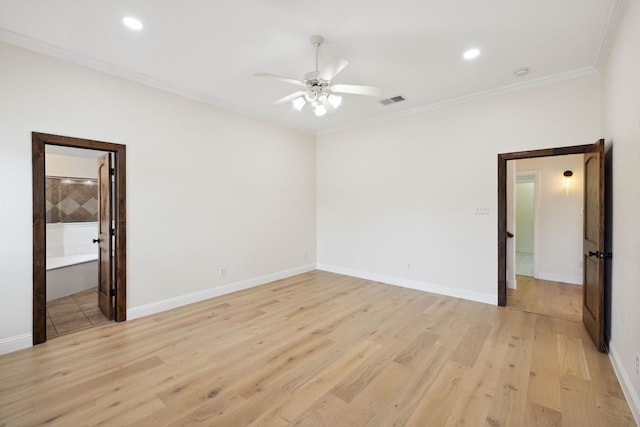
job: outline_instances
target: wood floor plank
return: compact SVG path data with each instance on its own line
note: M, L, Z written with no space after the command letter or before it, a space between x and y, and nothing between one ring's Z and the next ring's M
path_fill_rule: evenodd
M396 339L396 344L391 344L382 348L370 357L357 369L341 381L334 387L329 392L349 403L376 378L388 363L396 357L403 348L404 343Z
M0 426L52 425L177 426L196 425L219 426L402 426L406 425L461 426L489 425L632 426L634 421L608 357L596 351L581 323L438 295L320 271L315 271L127 322L107 324L56 338L42 345L0 356ZM556 299L565 296L559 289Z
M571 375L588 380L592 379L591 378L587 363L586 356L584 351L583 342L580 338L568 337L562 334L557 334L558 350L558 354L560 366L560 371L562 375Z
M502 370L508 345L500 342L486 340L483 347L477 357L465 380L455 405L451 411L451 416L447 422L446 426L476 426L482 423L486 418L494 397L498 391L497 385L499 376Z
M407 369L398 363L391 361L384 365L383 369L379 373L371 382L358 393L340 413L333 414L335 419L334 423L345 426L370 425L375 425L371 420L377 412L384 409L380 407L391 395L400 390L403 384L397 380L402 376L402 373Z
M492 426L499 425L527 425L527 392L530 375L530 366L533 343L534 324L537 316L523 312L515 313L512 321L511 338L507 345L507 351L501 366L501 371L492 404L487 417L487 423Z
M534 344L532 352L529 383L528 386L528 400L535 404L535 415L539 415L538 408L542 408L551 409L557 411L561 411L560 382L560 364L558 354L558 335L551 318L544 316L540 316L536 319L534 335Z
M266 415L266 419L281 419L291 422L312 406L319 396L326 394L334 385L360 365L375 352L380 349L380 345L372 341L366 340L362 340L352 347L339 359L311 379L306 383L294 391L293 398L284 402L283 404L275 407ZM263 420L258 422L261 423L265 421Z
M437 342L432 345L422 345L409 365L405 365L400 378L403 378L402 385L396 392L392 393L386 401L379 402L376 412L370 419L370 425L381 425L404 426L411 417L440 372L441 367L447 358L449 354L441 344ZM411 375L411 372L420 372L420 375Z
M420 403L407 423L407 426L416 426L433 425L444 426L452 415L452 409L456 402L461 392L462 386L462 378L466 376L469 368L453 361L446 361L442 367L433 384L426 393Z
M470 367L474 365L476 359L485 342L488 335L491 329L491 326L483 324L473 324L464 335L460 343L452 355L451 360L458 362L463 365Z

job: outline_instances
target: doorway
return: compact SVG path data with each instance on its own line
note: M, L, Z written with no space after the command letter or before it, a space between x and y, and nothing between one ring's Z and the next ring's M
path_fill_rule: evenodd
M514 205L511 229L514 235L510 240L514 241L507 256L515 259L514 287L508 280L507 305L525 311L578 322L582 322L582 292L583 276L582 267L583 221L581 212L583 208L583 170L584 154L567 155L513 160L508 161L508 179L514 182L515 191L507 195L508 205Z
M507 161L575 154L583 154L584 168L584 205L582 226L583 234L581 258L582 258L583 298L582 320L599 351L605 351L604 332L605 315L604 310L604 261L609 254L605 253L604 220L604 140L599 140L596 144L499 154L498 159L498 305L503 306L507 305L507 239L512 233L507 233L507 189L508 185L507 168Z
M99 177L106 190L101 191L99 204L101 219L97 239L92 239L100 246L98 262L100 285L96 290L100 296L99 305L107 304L103 310L107 316L117 321L126 321L126 149L124 145L33 132L32 138L33 210L33 343L38 344L47 340L47 234L46 161L45 155L46 147L64 147L70 149L92 150L101 153L103 158L109 159L106 169L106 176ZM75 201L70 201L66 206L74 205Z

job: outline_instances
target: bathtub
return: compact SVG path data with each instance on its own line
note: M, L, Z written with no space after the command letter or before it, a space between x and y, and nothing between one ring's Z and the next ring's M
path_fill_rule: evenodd
M47 256L46 263L47 301L56 299L89 289L97 287L98 283L98 245L91 241L98 237L98 226L96 222L84 222L80 223L47 223Z

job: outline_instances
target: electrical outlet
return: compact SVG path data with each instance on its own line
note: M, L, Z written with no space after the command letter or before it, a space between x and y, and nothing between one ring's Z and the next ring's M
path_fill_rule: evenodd
M308 258L308 252L305 252L304 255L304 259L307 260Z
M412 271L412 264L407 264L407 271Z
M221 267L219 270L219 275L220 277L225 276L226 271L225 267Z

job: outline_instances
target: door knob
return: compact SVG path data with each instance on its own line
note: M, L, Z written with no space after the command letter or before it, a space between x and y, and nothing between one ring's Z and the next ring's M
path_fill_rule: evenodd
M589 251L588 254L588 256L595 256L595 257L603 259L608 258L612 258L612 253L608 252L601 252L597 251L595 252Z

